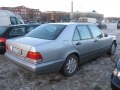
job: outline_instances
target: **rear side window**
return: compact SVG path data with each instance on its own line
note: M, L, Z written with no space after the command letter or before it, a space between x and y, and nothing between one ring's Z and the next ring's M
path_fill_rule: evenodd
M7 29L7 27L0 27L0 37Z
M32 37L41 39L52 40L56 39L60 34L62 31L66 26L67 25L50 24L44 24L36 28L30 32L25 36L30 37Z
M28 26L27 29L28 32L32 31L33 29L39 26L38 24L38 26L36 25L34 26Z
M77 41L81 39L80 38L78 30L76 29L74 33L73 40L73 41Z
M89 27L92 33L94 38L102 38L103 37L102 33L100 29L93 25L89 25Z
M13 29L11 33L11 35L25 35L26 33L26 28L24 27L18 27L14 29Z
M91 36L88 28L85 24L84 26L77 26L77 28L80 34L81 40L91 39Z

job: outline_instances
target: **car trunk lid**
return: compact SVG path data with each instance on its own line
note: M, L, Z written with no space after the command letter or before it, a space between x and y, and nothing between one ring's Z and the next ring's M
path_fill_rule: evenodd
M36 45L37 45L46 43L50 41L51 40L45 40L36 38L28 37L22 37L20 38L15 38L7 40L6 43L8 50L8 52L16 56L26 57L28 52L30 51L35 52L37 51L35 49Z
M22 36L24 37L13 38L12 41L19 43L28 45L32 46L36 46L40 44L44 44L49 42L53 40L48 40L36 38L30 37L26 37Z

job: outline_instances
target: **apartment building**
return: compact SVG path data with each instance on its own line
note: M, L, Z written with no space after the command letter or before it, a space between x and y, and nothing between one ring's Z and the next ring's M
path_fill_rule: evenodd
M38 10L40 9L34 9L28 8L24 6L18 6L16 7L0 7L1 10L8 10L16 14L20 15L25 22L39 22L41 19L41 11Z

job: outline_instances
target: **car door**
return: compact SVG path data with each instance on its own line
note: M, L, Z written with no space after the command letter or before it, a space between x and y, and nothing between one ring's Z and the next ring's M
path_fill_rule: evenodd
M111 41L112 41L109 37L105 37L101 30L96 26L94 25L90 25L88 26L94 38L96 53L101 54L109 49L110 45L111 45Z
M78 27L77 25L73 38L73 43L74 47L78 50L80 54L81 62L84 62L94 57L94 55L91 55L94 53L95 49L95 45L94 40L87 26L88 25L79 25Z

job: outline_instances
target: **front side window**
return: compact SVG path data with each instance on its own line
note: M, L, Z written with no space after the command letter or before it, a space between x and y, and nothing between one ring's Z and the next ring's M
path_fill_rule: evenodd
M66 25L52 24L44 24L36 28L30 32L25 36L30 37L37 38L41 39L52 40L56 39L64 29L66 26Z
M94 38L102 38L103 37L102 34L101 30L95 26L94 25L90 25L89 27L92 33Z
M80 34L81 40L91 39L91 36L88 28L85 24L84 26L77 26L77 28Z
M10 17L10 20L12 25L16 25L17 24L16 19L15 17Z
M11 33L11 35L25 35L26 33L25 27L18 27L14 29L13 29Z
M22 24L22 22L18 19L16 17L17 24Z

